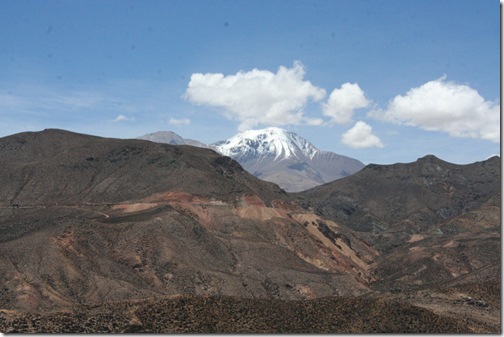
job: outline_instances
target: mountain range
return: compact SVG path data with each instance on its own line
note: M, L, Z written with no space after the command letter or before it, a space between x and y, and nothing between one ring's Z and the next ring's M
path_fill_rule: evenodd
M27 132L0 138L0 281L0 332L320 332L428 332L433 333L478 332L500 333L501 259L500 253L501 165L499 157L467 165L454 165L429 155L407 164L369 165L350 176L292 194L247 172L238 162L211 149L133 139L126 140L97 137L50 129L39 132ZM290 149L274 147L284 158Z
M223 155L230 157L239 162L246 170L262 180L273 182L277 184L287 192L299 192L352 174L363 168L364 164L357 160L331 152L319 150L309 142L295 133L274 127L264 129L244 131L226 140L207 145L197 141L185 139L170 131L162 131L142 136L138 138L161 143L198 146L212 149Z

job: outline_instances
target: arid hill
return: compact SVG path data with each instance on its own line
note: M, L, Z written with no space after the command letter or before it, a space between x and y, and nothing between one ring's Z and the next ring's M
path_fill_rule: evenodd
M495 197L500 198L501 182L501 166L499 157L493 157L488 160L468 165L458 165L445 162L433 156L429 155L409 164L379 165L372 164L353 175L297 194L306 208L312 209L319 214L364 235L376 249L385 252L410 240L412 235L423 233L452 218L477 209Z
M371 165L352 176L297 194L288 194L277 186L260 180L243 170L237 162L208 149L131 140L107 139L57 130L16 134L0 139L0 280L0 327L2 331L171 332L183 331L198 332L381 332L500 332L500 286L500 163L498 159L462 166L450 164L428 155L415 163L385 166ZM290 312L296 320L281 319L282 312ZM251 330L239 330L244 321ZM403 327L397 317L405 317Z
M27 132L0 139L1 166L0 178L3 184L1 189L0 202L4 207L12 204L29 205L53 205L59 203L67 204L89 202L116 202L142 198L160 192L182 192L224 200L231 200L243 194L257 195L269 201L285 193L274 184L259 181L243 170L239 164L210 150L187 146L168 146L141 140L125 140L102 138L73 133L61 130L50 129L39 132Z
M0 267L4 287L0 293L0 305L5 308L26 309L59 308L71 305L145 298L149 296L184 294L241 296L246 297L297 299L343 294L353 294L367 291L368 263L376 253L364 243L348 247L344 236L330 229L331 224L305 211L288 200L286 193L273 184L261 181L244 171L239 164L210 150L186 146L175 146L139 140L122 140L91 137L58 130L47 130L42 132L18 134L0 140L2 179L1 193L3 201L0 211L0 255L5 262Z
M427 294L441 286L458 284L479 294L483 291L487 299L500 298L501 246L501 165L498 157L468 165L457 165L445 162L433 156L426 156L413 163L389 165L370 165L352 176L297 194L304 207L353 231L353 235L362 239L380 253L370 268L376 281L369 285L375 290L390 292L413 299L409 302L433 308L431 297L427 301L416 295L420 291L428 289ZM461 313L451 308L453 318ZM446 295L440 295L444 302Z

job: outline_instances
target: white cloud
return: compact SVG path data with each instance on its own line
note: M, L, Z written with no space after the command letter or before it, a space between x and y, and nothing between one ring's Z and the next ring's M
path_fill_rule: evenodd
M116 122L129 121L134 121L134 118L125 116L126 115L120 114L112 121Z
M341 124L345 124L351 121L355 109L364 108L370 105L370 101L365 97L364 93L356 83L344 83L340 89L334 89L327 101L322 107L324 115L330 117L333 123Z
M499 103L487 101L475 90L468 86L448 81L444 77L431 81L410 90L403 96L399 95L391 100L386 110L371 111L370 116L396 123L419 127L426 130L447 132L451 136L457 137L478 138L492 141L498 143L500 139L500 110Z
M342 134L341 141L344 145L354 148L361 148L376 147L383 148L384 146L380 139L372 133L372 127L366 123L362 121L357 121L353 127Z
M301 124L320 125L323 121L319 118L315 119L304 116L303 108L309 100L318 101L324 98L326 93L324 89L315 86L303 79L305 74L303 65L299 62L295 62L292 68L280 66L276 74L266 70L253 69L247 72L241 71L234 75L225 76L221 73L196 73L191 76L184 98L195 104L212 106L222 108L224 116L231 120L236 120L240 122L239 129L244 130L260 124L277 126Z
M191 120L186 118L187 119L180 119L170 118L168 122L171 125L189 125L191 122Z

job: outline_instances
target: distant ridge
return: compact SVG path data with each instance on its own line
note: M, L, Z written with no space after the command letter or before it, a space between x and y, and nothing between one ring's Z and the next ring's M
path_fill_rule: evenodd
M275 183L288 192L296 192L308 189L352 174L363 168L364 164L357 160L331 152L321 151L305 139L295 133L275 127L265 128L265 129L245 131L234 136L227 140L217 142L211 145L206 145L200 142L184 139L171 131L158 132L140 137L140 138L163 143L198 146L211 148L224 155L232 158L239 162L246 170L261 179Z
M136 138L139 139L147 140L159 143L164 143L174 145L187 145L204 148L211 148L213 147L206 144L196 140L188 139L183 138L177 134L171 131L160 131L152 133Z

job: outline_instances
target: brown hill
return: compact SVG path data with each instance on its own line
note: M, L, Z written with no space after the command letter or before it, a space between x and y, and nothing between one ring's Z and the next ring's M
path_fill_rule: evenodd
M244 171L239 164L210 150L184 146L179 147L139 140L120 140L86 136L59 130L47 130L42 132L18 134L0 140L1 194L3 202L0 212L0 255L4 263L0 266L3 288L0 292L0 307L14 309L61 308L68 305L136 299L161 295L186 294L298 299L367 291L368 263L376 253L364 244L355 244L350 248L344 236L336 232L336 225L318 218L289 202L284 192L275 185L261 181Z
M494 196L500 196L501 182L501 169L499 156L488 160L468 165L457 165L445 162L429 154L413 163L388 165L370 165L353 175L297 194L307 208L313 209L317 213L351 229L362 233L373 246L381 251L385 252L410 240L412 236L429 230L435 225L478 208Z
M376 284L388 289L405 288L413 285L418 286L429 284L442 284L456 280L470 279L474 282L500 281L500 273L495 272L485 277L483 271L490 269L496 271L500 270L501 261L500 246L501 229L500 224L500 198L493 198L480 207L474 210L452 218L433 226L428 230L419 234L414 234L406 243L382 256L377 261L376 278L381 281Z
M115 202L142 198L158 192L173 191L181 191L202 196L230 200L243 194L258 195L266 200L276 198L283 193L276 185L258 181L242 169L237 163L210 150L186 146L169 146L141 140L123 140L102 138L73 133L61 130L50 129L39 132L27 132L0 139L1 166L0 179L3 184L0 194L0 201L4 207L12 204L27 205L37 205L62 203L66 204L88 202Z
M250 326L257 332L379 332L460 332L500 332L500 277L500 163L496 158L466 166L453 165L429 156L414 163L385 166L371 165L355 175L300 194L287 194L276 185L256 179L236 162L209 149L153 143L148 141L99 138L60 130L49 130L18 134L0 139L0 326L3 331L72 331L77 326L84 326L83 331L149 331L170 332L179 331L210 332L238 332L240 326ZM180 301L167 298L182 295L190 300L192 313ZM285 321L284 311L296 320ZM176 312L181 321L169 321ZM321 303L306 301L326 297ZM230 314L236 310L246 310L237 316ZM347 318L354 309L361 314ZM410 323L401 326L399 316ZM326 309L313 311L311 305Z
M490 282L500 288L500 272L495 272L483 277L482 270L500 271L501 261L500 249L501 231L500 215L501 205L501 188L500 161L498 157L468 165L457 165L445 162L433 156L426 156L413 163L389 165L370 165L354 175L298 194L305 207L313 210L318 214L354 231L353 235L362 239L380 253L375 260L371 269L375 280L372 287L384 291L405 291L437 286L464 279L471 279L473 283Z

